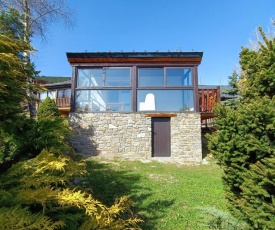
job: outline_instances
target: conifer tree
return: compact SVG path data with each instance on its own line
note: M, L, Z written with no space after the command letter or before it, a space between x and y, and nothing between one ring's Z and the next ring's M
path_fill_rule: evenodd
M60 113L57 106L56 105L53 99L50 99L48 96L44 101L40 103L37 113L37 117L39 118L43 118L52 117L60 116Z
M233 71L232 75L228 77L229 81L229 84L230 88L222 92L224 93L232 96L236 96L236 98L226 99L228 100L223 101L223 104L230 107L234 109L238 107L240 100L240 98L238 96L239 93L238 84L239 75L238 75L237 71Z
M31 52L31 47L20 38L20 31L18 34L18 30L21 30L22 24L15 17L19 15L14 11L8 13L0 12L0 71L1 75L0 82L0 105L1 109L0 114L0 122L5 120L10 119L22 111L19 109L19 103L24 101L27 97L25 93L27 87L28 71L22 60L22 52ZM7 21L11 21L10 26L7 26Z
M275 38L268 39L262 29L258 28L263 40L259 42L259 47L256 51L248 48L242 48L240 55L241 75L238 84L239 92L242 96L241 101L235 110L225 105L218 105L215 110L216 116L217 131L209 137L209 149L218 160L224 172L223 180L225 191L225 195L228 201L228 208L234 216L244 221L249 225L251 229L275 229L275 168L274 164L275 150L275 46Z
M50 24L60 21L64 22L68 26L72 26L74 23L74 14L73 10L68 7L65 0L5 0L0 0L0 10L4 12L8 12L13 9L17 11L21 16L17 19L22 23L23 27L22 33L24 41L29 45L31 45L33 36L38 35L44 40L46 39L46 35ZM27 103L28 101L28 107L29 113L31 117L35 117L36 113L35 103L33 91L30 87L27 92L29 97ZM33 65L30 57L30 53L24 51L24 60L27 66L31 67ZM31 85L33 82L33 78L37 77L37 72L29 72L27 81Z
M0 88L0 164L1 170L5 170L5 167L1 164L7 161L11 161L23 151L20 151L25 144L24 136L26 138L28 132L26 128L31 125L26 119L23 113L23 110L21 106L22 102L27 101L28 97L26 93L30 86L26 83L30 72L34 71L33 66L26 65L23 60L23 52L31 52L32 48L24 41L22 32L23 30L23 25L20 19L20 14L14 10L6 12L0 10Z
M275 45L274 38L268 38L265 34L261 27L259 27L259 32L262 38L262 41L259 41L259 46L258 50L254 50L247 48L242 48L240 55L240 63L242 70L241 80L239 84L241 91L240 91L244 97L249 98L268 96L271 99L275 94Z

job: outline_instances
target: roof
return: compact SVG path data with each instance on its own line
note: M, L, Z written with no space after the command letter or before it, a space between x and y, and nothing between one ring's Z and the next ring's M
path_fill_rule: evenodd
M218 85L199 85L198 88L201 89L216 89L221 86Z
M80 53L76 52L76 53L67 52L66 54L70 64L77 63L132 63L130 62L139 63L154 62L158 63L163 62L177 62L175 63L182 62L187 63L200 64L204 52L84 52Z
M66 81L54 83L43 84L43 87L50 89L54 89L65 88L71 88L71 80L68 80Z

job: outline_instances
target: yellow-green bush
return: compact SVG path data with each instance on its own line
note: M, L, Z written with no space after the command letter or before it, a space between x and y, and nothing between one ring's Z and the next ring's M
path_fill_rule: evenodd
M14 164L6 173L0 176L0 215L1 227L5 229L55 229L59 228L66 229L125 229L130 228L135 229L139 229L138 224L141 220L134 216L131 210L133 203L127 196L119 198L111 207L107 207L99 201L94 199L92 195L86 191L83 191L74 179L79 178L85 174L85 162L81 161L76 161L68 156L61 155L53 150L49 151L44 150L37 157ZM70 215L70 219L65 216Z

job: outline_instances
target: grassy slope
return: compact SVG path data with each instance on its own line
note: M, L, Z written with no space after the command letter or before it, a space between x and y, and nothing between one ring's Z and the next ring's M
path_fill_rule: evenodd
M124 195L130 195L136 204L136 209L145 222L141 228L147 230L160 229L170 230L185 229L207 229L203 221L203 213L201 208L206 208L213 207L220 210L226 210L221 179L221 169L215 164L189 167L172 164L163 164L155 162L150 163L134 162L116 162L105 164L90 160L88 169L90 174L85 183L89 188L90 184L95 197L107 204L112 204L116 197Z

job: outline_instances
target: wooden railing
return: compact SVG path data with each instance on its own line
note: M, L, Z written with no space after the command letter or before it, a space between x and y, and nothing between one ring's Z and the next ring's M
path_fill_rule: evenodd
M58 108L63 108L70 107L71 103L71 98L56 98L54 99L56 104Z
M204 88L199 89L199 95L200 99L199 100L200 112L213 112L213 109L216 104L220 102L220 87L218 86L217 88L209 89L202 89Z

